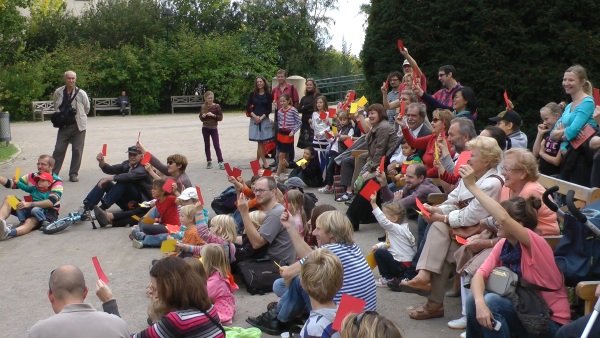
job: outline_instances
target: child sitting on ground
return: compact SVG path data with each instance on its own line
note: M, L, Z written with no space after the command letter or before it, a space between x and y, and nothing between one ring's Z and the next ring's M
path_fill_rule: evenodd
M303 154L303 158L296 162L288 163L289 168L293 169L288 178L297 177L303 180L305 184L309 187L321 187L323 183L322 172L320 165L319 159L314 148L310 146L305 148Z
M307 219L306 214L304 210L304 194L298 190L291 189L287 191L288 207L288 211L292 216L299 234L303 237L308 230L307 225Z
M201 246L205 244L205 241L199 236L197 228L195 224L195 211L196 213L195 205L186 205L181 208L180 212L180 216L181 228L185 228L183 234L181 238L181 243L196 246ZM180 257L193 257L193 254L190 252L180 252ZM208 217L208 211L204 208L205 217ZM178 239L176 236L172 236L173 238Z
M132 234L133 246L140 249L144 247L160 247L161 243L166 240L169 232L165 224L180 226L180 221L177 204L175 203L176 197L170 193L166 192L163 188L166 181L165 179L154 179L151 191L153 196L156 200L155 205L144 217L139 224L139 229L134 226L132 230ZM152 219L155 221L149 224L147 219ZM173 186L177 185L174 182Z
M54 207L48 208L42 208L35 206L35 202L41 201L49 199L51 191L50 187L54 181L53 174L51 173L43 172L38 175L33 176L34 181L37 181L36 185L27 185L24 180L18 178L16 185L18 188L30 194L31 198L31 206L22 208L16 210L16 214L21 224L23 224L28 217L35 217L41 225L40 230L44 230L46 226L57 219L58 213ZM24 204L29 202L20 202Z
M267 253L268 246L264 246L256 251L255 250L249 240L244 231L242 235L238 235L236 241L235 240L236 252L235 257L238 262L251 257L256 254L257 257L263 256ZM249 213L250 219L254 227L258 230L265 219L266 215L264 211L256 210Z
M340 334L332 328L333 323L337 310L337 306L334 302L333 299L341 288L343 284L343 269L340 259L327 248L321 248L311 252L301 266L300 279L300 283L302 287L310 297L311 309L310 314L301 331L300 337L334 337L339 338Z
M218 313L221 323L225 325L230 325L235 312L235 299L232 293L239 289L231 277L229 264L222 246L215 244L207 244L201 249L202 259L202 263L208 276L207 285L208 296L214 301L214 305Z
M376 194L373 194L370 199L371 205L373 209L373 213L379 223L386 231L386 241L373 245L372 250L379 269L381 277L376 281L376 285L380 287L386 287L389 280L396 277L401 277L406 269L410 265L415 253L415 239L409 229L408 224L404 222L406 213L404 208L398 203L391 201L383 204L381 210L376 203Z

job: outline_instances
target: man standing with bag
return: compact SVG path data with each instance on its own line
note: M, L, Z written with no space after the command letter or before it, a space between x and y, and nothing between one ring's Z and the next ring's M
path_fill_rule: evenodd
M69 180L72 182L78 182L78 172L80 168L85 139L87 120L87 115L90 109L90 103L86 92L80 89L75 86L76 78L76 73L70 70L65 72L64 77L65 86L60 87L54 92L53 99L55 109L62 114L62 122L57 126L58 130L55 148L52 156L56 160L53 171L55 175L59 175L64 159L68 145L72 144L72 157L69 172Z

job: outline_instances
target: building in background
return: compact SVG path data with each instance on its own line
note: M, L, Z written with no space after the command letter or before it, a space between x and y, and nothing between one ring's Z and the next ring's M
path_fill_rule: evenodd
M89 5L97 1L98 0L66 0L67 10L68 12L72 12L75 16L79 16ZM20 9L21 12L24 16L29 17L30 12L28 8L23 8L25 9Z

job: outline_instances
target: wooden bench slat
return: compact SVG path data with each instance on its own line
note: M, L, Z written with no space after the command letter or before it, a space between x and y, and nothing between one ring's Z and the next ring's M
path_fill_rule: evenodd
M93 116L96 116L96 111L99 110L120 110L121 108L119 104L118 103L118 98L114 97L115 98L93 98L93 103L94 107L93 112ZM126 107L126 109L128 113L128 115L131 115L131 103L129 103Z
M56 111L54 109L54 105L53 101L33 101L32 103L32 107L33 121L39 120L43 122L44 120L44 115L47 115L52 114Z
M171 111L172 115L174 112L174 108L179 107L200 107L204 104L203 97L198 95L187 95L185 96L171 96Z

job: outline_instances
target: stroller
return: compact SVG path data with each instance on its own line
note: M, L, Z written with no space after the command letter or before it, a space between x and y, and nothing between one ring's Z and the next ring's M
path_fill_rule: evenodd
M597 263L600 258L600 200L588 205L581 210L574 205L574 191L570 190L566 196L566 204L569 212L565 214L559 207L547 197L551 194L557 192L559 188L555 186L548 189L543 195L543 202L563 220L563 235L554 251L555 260L559 268L563 273L566 285L573 287L582 281L600 280L600 264ZM600 300L595 304L593 313L581 337L587 337L600 311Z

